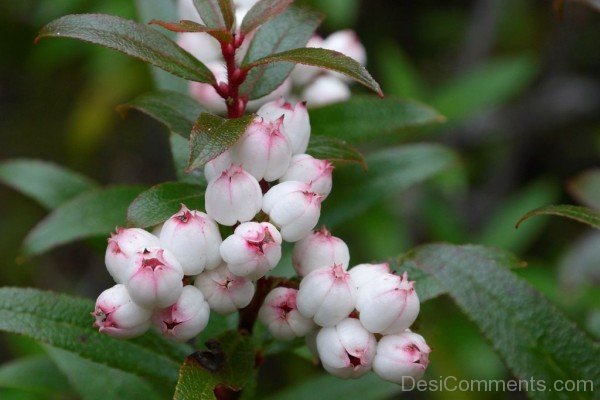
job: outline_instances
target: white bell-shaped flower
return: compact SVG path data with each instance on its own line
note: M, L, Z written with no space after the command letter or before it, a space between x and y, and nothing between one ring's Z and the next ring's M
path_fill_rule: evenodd
M311 130L309 115L305 103L299 102L294 105L286 101L283 97L265 104L257 111L258 115L268 121L274 122L283 117L283 124L282 131L289 140L293 154L300 154L305 152L308 146Z
M298 154L293 156L289 167L285 174L280 178L280 182L291 181L300 181L308 184L313 191L322 195L326 198L332 190L332 176L333 166L329 161L316 159L308 154Z
M230 272L225 264L221 264L217 269L204 272L197 277L195 281L195 285L203 294L211 309L220 314L228 314L245 307L250 303L255 291L255 287L252 281L247 278L234 275Z
M206 326L209 320L210 310L209 306L200 290L194 286L188 285L183 288L182 293L175 303L166 309L158 310L153 317L153 323L157 330L164 336L174 340L183 342L193 338L199 334Z
M312 319L305 317L298 312L296 304L297 290L292 288L278 287L270 291L259 311L259 319L268 329L275 339L285 341L304 336L316 326Z
M156 247L160 245L158 238L152 234L142 229L136 228L117 228L115 233L108 239L108 244L105 256L105 263L109 273L116 283L123 283L128 266L132 255L138 250L148 247Z
M129 338L141 335L148 329L150 325L151 311L141 307L132 300L126 288L123 284L117 284L101 293L96 302L94 314L95 319L94 326L99 328L100 332L119 338Z
M292 264L298 275L302 277L317 269L327 266L334 265L341 265L344 269L348 268L350 256L348 247L344 241L334 236L324 227L313 232L301 240L295 243L292 255Z
M382 379L399 384L404 384L407 378L411 378L410 382L421 379L429 363L429 355L431 350L421 335L408 331L382 337L378 343L375 358L373 362L373 370Z

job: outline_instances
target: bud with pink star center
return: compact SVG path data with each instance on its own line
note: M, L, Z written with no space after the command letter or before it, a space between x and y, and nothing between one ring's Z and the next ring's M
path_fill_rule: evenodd
M109 273L116 283L123 283L126 272L130 262L131 256L138 250L148 247L155 247L160 245L159 240L156 236L142 229L136 228L117 228L116 233L112 234L108 240L108 244L105 256L105 263Z
M429 355L431 350L422 336L408 330L401 333L385 336L379 341L373 365L373 369L378 376L388 381L400 384L404 384L406 376L417 380L422 377L429 363Z
M94 312L92 313L95 318L94 326L99 328L99 331L114 337L123 338L131 338L142 334L150 327L151 310L143 308L136 304L131 298L126 287L122 284L118 284L101 293L97 299Z
M269 331L275 339L285 341L304 336L315 327L314 322L309 318L304 317L297 309L296 302L297 290L292 288L279 287L272 290L267 296L259 311L259 318L262 323L266 325Z
M236 276L228 270L227 265L223 263L217 269L210 271L206 271L196 277L195 285L204 295L207 302L212 310L220 314L226 314L231 313L248 305L254 296L255 288L253 282L248 278Z
M153 317L153 323L157 330L164 336L177 341L186 341L196 336L205 328L209 321L210 309L201 291L194 286L188 285L183 288L181 295L174 304L164 309L157 311Z

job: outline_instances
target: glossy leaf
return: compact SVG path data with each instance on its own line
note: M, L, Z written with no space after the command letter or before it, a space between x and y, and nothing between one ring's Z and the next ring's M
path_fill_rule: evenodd
M271 54L305 46L322 20L323 16L307 9L291 6L284 12L268 21L257 30L254 35L242 64L247 65ZM280 64L261 65L251 70L241 88L241 93L247 95L251 100L262 97L272 92L282 84L293 68L293 63L278 63Z
M244 65L244 68L251 69L264 64L283 63L303 64L322 68L340 73L345 75L377 93L381 97L383 97L383 93L379 85L365 68L355 60L339 52L321 48L299 48L273 54Z
M282 13L294 0L258 0L250 9L245 16L241 24L241 32L247 35L249 33L272 18Z
M188 208L200 210L204 208L203 186L185 183L173 182L167 182L155 186L141 193L130 205L127 212L127 219L129 224L138 227L145 228L157 225L161 223L179 211L181 204L185 204Z
M68 201L57 208L38 224L27 236L24 243L24 250L27 255L34 255L42 253L62 244L81 239L101 235L107 235L118 226L124 226L126 222L127 207L144 188L140 186L117 186L104 189L94 190L82 194Z
M190 140L190 158L188 164L187 171L189 172L201 167L207 162L218 156L232 146L241 136L245 132L246 128L255 116L254 114L247 115L243 117L235 119L226 119L207 113L202 113L193 128Z
M310 117L313 134L344 138L352 143L358 143L401 132L409 128L414 128L428 124L444 122L445 118L432 108L421 103L409 100L394 98L379 99L372 96L354 96L348 101L310 109Z
M337 183L334 187L333 192L323 204L322 223L330 228L352 218L379 201L452 168L458 164L458 160L454 152L444 146L429 144L413 144L381 151L366 157L367 164L369 168L366 172L349 167L336 172L335 179Z
M214 83L215 79L211 71L203 64L168 38L155 30L146 25L114 16L99 14L78 14L65 16L51 22L42 29L37 39L52 37L64 37L73 38L107 47L150 63L173 74L188 80L209 83Z
M206 183L206 181L202 170L198 170L188 173L186 171L189 158L189 141L177 134L171 132L169 139L171 152L173 160L176 175L178 181L188 183L201 185Z
M7 388L16 389L43 394L50 397L53 395L65 395L72 392L68 381L66 378L49 357L45 355L35 355L17 359L12 361L6 362L0 366L0 388Z
M308 146L307 153L318 159L325 159L335 163L356 163L361 165L364 169L368 168L365 160L361 153L354 147L349 144L345 141L334 137L329 137L312 135Z
M195 6L199 14L206 26L213 28L227 30L231 30L232 27L235 20L234 7L231 0L193 0Z
M548 205L550 206L545 206L532 211L522 216L516 224L516 228L518 228L522 222L534 216L543 215L552 215L559 216L575 220L589 225L597 229L600 229L600 214L593 210L585 207L570 205Z
M163 124L172 132L176 133L185 138L189 138L194 122L204 109L194 100L188 96L176 92L168 91L155 91L140 96L127 103L118 106L117 109L123 116L132 109L137 110L150 116Z
M236 331L229 331L220 336L217 340L215 349L203 352L198 352L186 358L180 369L178 382L175 391L174 400L208 399L216 399L214 392L216 387L238 392L255 379L255 355L251 337L243 335Z
M222 29L212 28L196 22L188 20L182 20L178 22L170 22L154 19L149 22L149 24L160 26L172 32L185 33L185 32L208 33L216 39L223 42L231 42L233 38L231 32Z
M571 195L581 203L597 210L600 210L600 168L599 168L586 171L582 173L569 182L568 188Z
M0 181L25 195L34 199L47 209L52 209L57 207L66 201L86 191L96 188L97 184L84 176L56 165L44 161L25 159L14 159L0 163Z
M569 379L592 380L596 389L600 384L600 347L581 331L552 304L527 283L505 268L518 265L519 261L512 255L498 249L479 246L458 246L443 244L432 244L418 248L407 256L422 270L436 278L457 304L479 328L518 379L544 381L549 388L552 382ZM533 390L527 393L532 398L546 399L548 393Z

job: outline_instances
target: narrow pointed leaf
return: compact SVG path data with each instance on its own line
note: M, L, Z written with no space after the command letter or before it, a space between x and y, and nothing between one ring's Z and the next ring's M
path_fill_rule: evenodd
M281 63L281 62L308 65L318 67L337 72L345 75L377 93L381 97L383 97L383 93L379 85L365 68L355 60L339 52L331 50L319 48L298 48L270 55L252 62L243 66L247 69L251 69L264 64Z
M241 28L242 33L247 34L277 15L281 14L294 0L259 0L248 12L242 21Z
M187 171L189 172L204 166L205 163L218 156L229 148L240 138L255 115L251 114L237 119L226 119L207 113L202 113L193 128L190 140L190 158L188 164Z
M152 25L157 25L173 32L184 33L188 32L205 33L209 34L219 41L230 42L233 37L230 31L226 31L222 29L211 28L196 22L187 20L182 20L178 22L170 22L153 19L148 23Z
M212 28L226 30L231 30L232 27L235 20L234 6L231 0L193 0L196 8L200 16L207 27Z
M575 220L589 225L597 229L600 229L600 214L593 210L585 207L570 205L550 205L548 206L542 207L525 214L516 224L516 228L518 228L522 222L534 216L543 215L552 215L559 216Z
M184 203L189 209L204 210L203 186L177 182L167 182L155 186L143 192L130 204L127 214L127 219L129 224L137 227L145 228L157 225L163 222L177 212Z
M307 153L318 159L325 159L331 162L338 163L356 163L360 165L365 169L368 167L365 160L361 153L354 147L349 144L345 141L337 138L313 135L310 140Z
M215 79L211 71L203 64L164 35L146 25L114 16L99 14L79 14L65 16L51 22L40 31L37 40L49 37L68 37L104 46L145 61L178 76L188 80L214 84Z

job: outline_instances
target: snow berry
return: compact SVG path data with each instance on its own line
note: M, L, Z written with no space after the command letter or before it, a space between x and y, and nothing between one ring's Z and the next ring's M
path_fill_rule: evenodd
M331 191L332 187L332 176L333 166L329 161L316 159L306 153L293 156L289 167L285 174L280 178L280 182L291 181L300 181L308 184L313 191L327 197Z
M159 239L152 234L142 229L136 228L117 228L115 234L111 234L105 255L105 263L109 273L116 283L123 283L126 272L132 255L138 250L147 247L152 247L159 246Z
M171 251L180 263L183 269L184 275L196 275L202 272L205 268L210 269L216 268L221 262L219 247L222 241L218 226L207 214L194 210L190 210L183 204L181 210L165 222L160 234L160 242L163 247Z
M182 293L175 303L167 308L157 311L153 317L153 323L157 330L164 336L179 341L186 341L194 337L205 328L209 320L210 310L209 306L200 290L194 286L188 285L183 288Z
M355 306L357 291L352 281L350 276L345 270L342 265L334 265L318 269L310 273L301 281L297 297L297 307L301 314L309 318L313 318L318 325L327 327L335 325L345 318L354 310Z
M226 264L223 264L216 269L211 271L206 271L196 277L195 286L202 291L211 309L220 314L224 314L231 313L248 305L254 295L255 289L253 282L246 278L237 276L231 273L227 268Z
M320 359L325 369L330 373L341 378L357 378L363 375L371 369L373 361L376 351L377 343L374 335L365 329L357 319L351 318L346 318L333 327L324 328L320 330L317 336L317 347Z
M420 307L419 299L414 288L414 282L409 282L405 273L401 276L390 274L385 274L371 280L360 287L357 298L356 308L360 313L360 321L368 330L374 333L389 334L401 332L410 327L418 315Z
M308 146L311 130L308 111L305 103L300 102L293 105L281 98L264 104L256 113L267 121L275 122L283 116L283 127L282 131L289 140L293 154L300 154L305 152Z
M227 150L205 164L204 169L204 174L207 181L209 182L220 175L226 169L232 164L231 156L229 151Z
M132 256L126 277L125 284L130 295L134 302L145 308L151 308L158 307L163 308L172 305L179 297L183 288L182 280L184 275L181 265L170 251L159 247L150 247L138 251Z
M126 288L123 284L117 284L101 293L96 302L95 311L92 313L95 318L94 326L99 328L99 331L118 338L129 338L141 335L149 328L150 324L151 311L143 308L133 302Z
M310 318L305 317L298 312L296 305L297 290L291 288L279 287L272 290L266 297L263 304L260 309L258 317L262 323L266 325L269 331L275 339L285 341L304 336L316 326Z
M254 280L261 278L269 271L275 267L281 258L281 247L282 239L280 234L276 228L271 224L266 222L261 223L255 222L246 222L241 224L235 229L234 234L225 239L220 247L220 253L229 270L234 274L238 276L242 276Z
M378 343L375 358L373 364L373 370L378 376L385 380L399 384L403 384L404 378L409 377L415 379L420 379L423 375L429 363L429 354L431 350L421 335L412 332L408 331L397 334L384 336Z
M292 181L288 181L273 186L265 195L263 199L263 211L269 215L272 222L280 228L282 238L287 241L292 242L298 241L310 233L317 223L320 215L322 196L312 191L307 183Z
M205 207L208 215L221 224L230 226L238 222L245 222L251 220L261 209L263 197L261 189L257 180L238 165L231 164L228 168L223 171L219 176L210 181L205 192Z
M390 273L390 268L388 263L382 263L378 264L360 264L353 267L349 269L349 273L355 285L358 289L368 283L372 280L380 276L385 275Z
M301 240L295 243L292 255L292 265L300 277L305 276L317 269L334 264L341 265L344 269L348 268L350 257L348 246L340 239L334 236L324 227L313 232Z
M310 106L321 106L347 100L351 94L350 90L346 83L334 76L327 75L323 75L316 78L310 85L306 87L302 94L301 98L305 100Z

